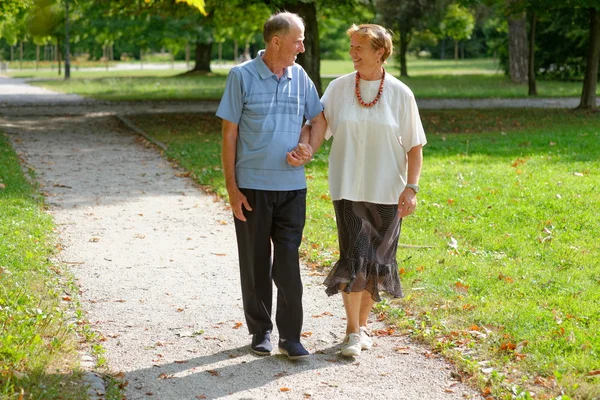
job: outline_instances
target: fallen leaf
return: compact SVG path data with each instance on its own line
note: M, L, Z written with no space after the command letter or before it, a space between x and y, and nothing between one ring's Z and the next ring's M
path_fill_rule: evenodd
M395 347L393 350L398 353L401 354L410 354L410 350L409 352L410 347L408 346L404 346L400 347Z
M243 327L243 323L241 322L236 322L234 326L233 325L233 329L239 329L242 325Z
M281 392L286 392L290 391L290 389L286 387L283 387L279 389Z
M305 338L308 337L312 336L313 333L309 331L301 333L301 336Z
M454 283L454 286L456 291L463 293L467 293L469 288L469 285L466 285L458 281Z
M595 376L600 375L600 370L594 370L590 372L589 371L588 376Z
M220 376L220 372L215 370L207 370L207 372L213 376Z
M178 307L177 312L183 312L184 310L184 308L179 308Z
M70 296L65 296L61 298L63 299L61 300L66 301L70 301L72 300Z
M90 239L89 242L97 242L101 239L100 238L94 237Z

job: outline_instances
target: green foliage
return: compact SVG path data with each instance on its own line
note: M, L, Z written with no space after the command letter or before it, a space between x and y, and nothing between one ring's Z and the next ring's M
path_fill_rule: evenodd
M80 378L72 369L75 362L73 355L73 331L66 323L67 317L59 303L62 284L59 280L60 271L52 266L48 260L53 251L52 220L43 211L41 202L21 171L20 163L5 137L0 133L0 398L16 398L22 390L28 398L62 399L81 399L85 388L74 387Z
M4 20L14 16L24 10L28 9L31 5L31 0L2 0L0 3L0 24Z
M446 14L440 25L440 29L442 34L451 38L457 41L469 39L472 33L474 26L474 18L471 12L467 9L457 4L452 4L448 6Z

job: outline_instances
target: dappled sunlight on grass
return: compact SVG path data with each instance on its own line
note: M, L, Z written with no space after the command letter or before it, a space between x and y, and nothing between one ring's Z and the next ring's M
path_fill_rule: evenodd
M496 396L506 396L515 388L531 389L537 393L566 393L574 397L592 393L597 382L585 376L599 368L600 294L600 244L596 239L600 234L594 205L600 204L598 160L600 156L600 115L566 110L512 110L471 110L421 111L428 136L417 213L404 221L398 260L406 296L400 303L402 310L384 304L378 309L394 317L404 329L455 360L460 366L478 376L483 387L491 387ZM199 182L225 197L224 184L220 167L220 121L212 115L181 115L137 116L134 121L155 138L169 145L168 155L190 170ZM309 192L303 254L312 274L325 274L324 268L337 259L337 235L333 210L327 188L327 155L329 147L327 142L307 168ZM493 371L493 379L481 372L482 364Z

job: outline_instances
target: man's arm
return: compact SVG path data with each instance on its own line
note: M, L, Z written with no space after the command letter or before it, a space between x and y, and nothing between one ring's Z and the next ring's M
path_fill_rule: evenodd
M322 145L327 127L327 122L322 111L310 121L310 125L306 124L302 127L298 145L295 149L288 153L287 158L288 163L294 166L300 166L308 163L319 148Z
M228 121L224 119L222 125L222 163L230 205L236 218L245 222L246 219L243 213L242 204L246 210L251 211L252 209L248 203L247 199L239 189L237 185L235 171L236 148L238 133L238 124Z

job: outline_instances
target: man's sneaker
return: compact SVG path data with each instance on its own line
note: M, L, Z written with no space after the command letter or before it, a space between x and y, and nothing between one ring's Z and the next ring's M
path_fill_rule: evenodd
M345 338L342 344L341 352L342 356L353 357L360 355L362 346L361 345L361 338L359 334L353 333L349 333Z
M309 352L305 349L301 343L283 339L279 339L279 351L283 354L287 355L288 359L295 360L303 358L308 356Z
M256 354L261 356L270 355L272 350L272 345L270 339L270 331L260 334L253 334L251 348L252 352Z
M360 327L360 333L359 331L360 337L361 349L364 350L369 350L371 349L373 345L373 341L368 332L366 327Z

